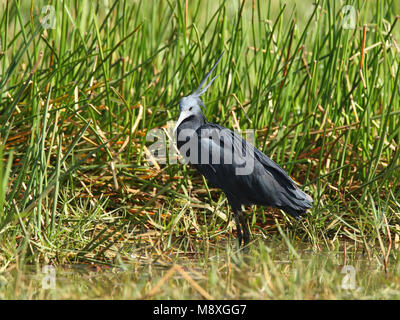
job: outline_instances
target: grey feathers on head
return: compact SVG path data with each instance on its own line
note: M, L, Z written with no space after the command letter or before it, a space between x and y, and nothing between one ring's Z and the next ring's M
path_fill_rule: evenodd
M205 110L206 110L206 108L204 104L200 98L200 96L204 94L218 76L218 75L212 78L210 82L203 88L202 88L205 83L220 61L224 53L223 51L217 61L201 82L197 89L191 94L181 99L180 104L179 102L179 107L182 112L183 107L187 104L192 100L196 100L197 103Z
M210 75L216 67L221 59L224 53L223 51L217 61L212 68L206 75L202 81L199 86L191 95L191 96L195 97L199 97L207 91L207 90L213 82L218 76L217 74L202 90L201 88L205 83L209 77Z

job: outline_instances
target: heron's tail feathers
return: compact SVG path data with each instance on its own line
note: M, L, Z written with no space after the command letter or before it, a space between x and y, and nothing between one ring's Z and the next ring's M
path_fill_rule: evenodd
M286 197L285 205L281 206L280 208L293 217L299 220L304 213L309 209L312 207L313 201L311 197L298 188L297 188L293 196L289 197Z

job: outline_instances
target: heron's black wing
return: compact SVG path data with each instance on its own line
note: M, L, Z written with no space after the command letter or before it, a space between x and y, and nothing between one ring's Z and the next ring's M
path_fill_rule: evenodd
M199 162L192 165L201 173L215 186L224 190L228 197L239 203L248 204L261 204L281 208L296 218L307 209L311 207L312 200L309 196L299 189L295 183L286 173L283 169L254 146L232 131L216 124L207 123L196 130L199 140Z

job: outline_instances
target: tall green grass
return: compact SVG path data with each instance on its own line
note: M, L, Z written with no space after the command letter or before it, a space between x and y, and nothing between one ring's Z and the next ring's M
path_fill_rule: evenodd
M211 243L230 236L232 225L227 222L230 210L224 197L188 167L180 164L152 166L146 161L147 133L152 128L165 128L167 121L177 120L179 99L193 90L222 51L226 52L217 70L221 74L205 97L208 119L234 129L255 129L257 146L287 170L315 200L315 205L303 223L296 223L280 213L262 208L250 208L249 219L254 238L276 237L289 244L294 241L309 243L315 248L340 246L340 240L352 240L371 255L376 253L383 259L391 252L391 241L398 239L400 228L399 180L400 48L399 3L395 1L316 1L293 2L257 1L203 1L199 2L157 1L54 1L54 29L44 29L41 24L49 18L41 11L47 1L2 1L0 5L0 153L2 158L0 170L0 264L4 270L10 265L49 261L56 263L80 261L115 264L135 248L151 246L160 257L166 252L191 252L195 242L201 241L205 255ZM357 12L355 29L344 29L342 6L353 5Z

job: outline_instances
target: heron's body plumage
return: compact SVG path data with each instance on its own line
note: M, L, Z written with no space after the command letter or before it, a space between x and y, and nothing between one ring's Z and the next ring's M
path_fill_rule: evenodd
M198 139L193 139L194 143L198 143L198 155L196 163L191 163L212 185L223 190L232 205L240 209L240 205L260 205L274 207L281 209L297 219L313 204L311 198L301 190L282 168L250 143L231 130L217 124L205 122L194 130L193 134L197 135ZM237 174L236 169L249 161L253 167L252 172L248 174ZM213 148L221 150L216 152L219 157L219 161L212 161ZM188 120L183 127L195 128L196 124ZM178 141L179 150L186 143L190 141ZM224 157L226 153L232 151L233 157ZM178 135L182 131L178 128ZM216 134L209 132L216 130ZM233 145L228 143L234 141ZM215 138L220 139L215 142ZM209 156L204 157L204 153ZM190 158L186 157L189 162ZM213 141L210 137L214 137Z

